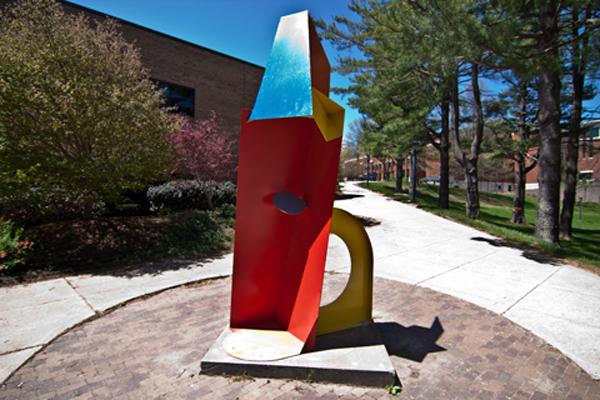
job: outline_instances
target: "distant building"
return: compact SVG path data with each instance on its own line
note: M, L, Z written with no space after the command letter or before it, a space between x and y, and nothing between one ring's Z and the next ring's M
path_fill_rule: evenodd
M143 64L149 72L150 76L164 92L168 104L177 107L178 111L195 118L203 118L212 110L217 112L226 131L237 135L240 129L241 109L252 108L264 71L262 67L204 47L88 8L66 1L61 1L65 11L72 13L83 13L92 20L113 19L117 21L124 38L139 48ZM0 0L0 9L10 5L15 0Z
M600 120L583 123L584 132L581 137L579 147L577 200L587 202L600 202ZM501 192L508 193L515 191L515 163L509 160L503 162L486 160L485 154L480 157L479 164L479 189L483 192ZM360 156L345 161L343 165L343 175L349 179L358 179L370 173L370 180L396 179L396 161L392 159ZM432 145L428 145L418 151L416 178L422 183L434 185L439 185L440 164L438 152ZM450 175L449 182L451 187L466 187L463 170L450 153ZM538 167L536 166L527 174L526 188L530 194L535 195L538 188ZM407 157L401 167L406 177L410 177L411 169L410 157ZM563 166L566 158L568 137L563 137L562 144L562 150ZM537 156L538 148L531 148L529 154L533 157Z
M397 169L396 162L394 159L387 157L380 157L380 158L363 155L355 158L351 158L347 160L343 161L341 172L344 178L351 180L365 180L367 179L375 181L388 180L395 179Z
M600 120L594 120L583 124L584 131L580 139L579 146L578 169L578 183L576 199L588 202L600 202ZM526 189L535 193L538 188L538 177L539 169L537 166L527 174L527 178ZM564 165L566 159L568 138L563 136L562 145L562 165ZM537 155L539 149L534 148L529 151L532 156Z

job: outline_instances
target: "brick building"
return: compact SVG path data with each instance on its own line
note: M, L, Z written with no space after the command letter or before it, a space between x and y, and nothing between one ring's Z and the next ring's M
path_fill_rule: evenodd
M600 120L595 120L583 124L583 132L579 146L577 199L586 202L593 202L600 203ZM515 164L507 159L501 163L482 154L479 163L479 189L484 192L511 192L515 190ZM350 179L365 175L368 170L376 174L371 179L378 180L383 180L386 175L385 170L391 171L388 175L391 179L395 179L395 160L389 160L394 169L384 165L386 159L370 158L371 167L367 168L367 157L362 156L345 161L344 166L344 175ZM425 183L438 184L440 167L439 154L430 144L419 150L417 161L417 179ZM456 187L465 187L464 173L451 154L450 159L450 185ZM535 195L538 188L538 167L536 166L526 176L526 188L530 194ZM408 156L404 161L403 166L404 176L410 177L411 162ZM562 156L564 165L567 152L567 144L568 138L564 135L562 143ZM537 154L538 148L531 148L530 153L534 158Z
M583 124L584 131L580 138L578 164L578 184L576 198L586 202L600 202L600 120L595 120ZM526 186L534 195L538 188L538 168L537 166L527 174L527 181ZM567 150L567 138L563 136L562 145L562 164L564 167ZM538 151L537 147L530 150L530 154L536 155Z
M66 12L83 13L92 20L110 18L117 21L124 38L139 48L144 66L149 72L150 76L164 92L168 104L178 107L179 111L196 118L203 118L212 110L217 112L226 131L236 135L239 133L241 109L252 108L264 71L262 67L172 36L66 1L60 1ZM4 8L15 0L0 0L0 7Z
M387 157L368 157L363 155L357 157L351 158L343 161L342 170L342 175L346 178L352 180L365 178L368 174L371 180L384 180L395 179L396 175L396 162L394 159Z
M583 124L584 132L580 140L579 147L578 168L579 178L582 180L588 180L600 181L600 119ZM538 166L528 173L527 178L528 189L537 189ZM564 165L567 151L567 137L562 139L562 161ZM539 149L533 147L529 154L536 155Z
M395 159L384 157L378 158L361 155L344 161L342 173L346 179L365 179L369 172L371 180L392 180L396 178L397 165ZM492 160L488 157L482 156L479 163L479 189L484 192L514 192L514 164L509 161ZM431 144L419 149L417 156L417 162L416 177L419 182L434 185L439 185L440 166L439 153ZM464 172L455 160L452 154L450 154L450 170L449 183L451 187L465 187ZM408 155L400 166L406 178L411 178L411 162Z

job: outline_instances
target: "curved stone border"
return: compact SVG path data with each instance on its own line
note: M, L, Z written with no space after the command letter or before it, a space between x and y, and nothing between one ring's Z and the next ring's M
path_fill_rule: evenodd
M0 397L20 399L57 398L201 398L332 398L369 399L386 397L386 389L379 389L268 379L230 379L199 374L199 360L227 323L230 279L226 278L168 290L142 301L135 301L98 319L78 326L55 340L17 371L0 392ZM596 398L600 385L565 356L536 336L497 314L456 298L431 290L377 277L375 281L375 322L403 386L402 397L406 399L457 399L486 398L541 399L562 398L586 400ZM325 298L345 285L347 277L334 274L325 279Z

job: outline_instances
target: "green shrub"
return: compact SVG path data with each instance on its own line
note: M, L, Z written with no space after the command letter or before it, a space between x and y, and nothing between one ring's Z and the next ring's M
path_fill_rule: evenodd
M235 225L235 220L236 208L235 204L227 203L216 208L216 210L219 215L225 222L227 226L232 227Z
M5 271L9 271L14 268L25 263L26 258L30 251L32 246L32 242L22 239L23 229L15 227L11 221L0 221L0 272Z
M5 196L0 196L0 215L8 216L8 218L29 224L34 224L75 219L83 216L87 217L100 215L106 211L106 205L97 195L91 192L66 190L56 187L47 187L45 188L31 188L20 193L10 193Z
M147 191L146 195L152 211L173 211L197 209L198 210L210 210L225 204L231 204L235 203L235 197L236 189L234 184L230 182L200 181L194 180L177 180L165 183L161 185L150 187Z
M162 236L161 241L167 253L171 255L179 255L182 253L191 253L210 254L227 248L229 244L229 238L221 225L213 217L208 211L188 210L171 215L171 223L168 229Z
M144 68L138 49L124 39L114 20L90 21L84 16L65 12L61 4L54 0L21 0L12 3L0 17L0 201L3 209L18 210L23 203L34 209L33 201L44 201L44 194L58 190L82 200L92 201L85 207L90 208L99 200L109 203L119 202L124 191L144 188L149 184L165 177L174 159L174 148L165 138L177 130L177 126L167 109L160 107L165 102Z

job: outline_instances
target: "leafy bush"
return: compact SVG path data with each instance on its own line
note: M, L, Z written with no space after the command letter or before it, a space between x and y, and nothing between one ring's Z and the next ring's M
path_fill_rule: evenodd
M174 146L176 154L176 163L172 173L175 177L186 178L194 178L198 180L212 180L223 181L232 179L234 174L233 137L222 131L216 112L212 111L206 119L192 120L182 115L175 117L179 130L167 138Z
M171 211L195 209L204 210L210 210L224 204L231 204L235 203L236 188L234 184L230 182L200 181L194 180L175 180L156 186L150 187L147 192L147 197L152 211Z
M171 255L194 254L210 254L228 248L230 239L225 232L223 228L212 216L210 212L195 210L188 210L171 215L171 223L168 230L162 236L160 245L165 248L166 252Z
M0 272L5 271L9 271L19 265L23 264L32 247L32 242L22 239L23 232L23 228L16 228L11 221L0 221Z
M57 187L53 188L48 187L46 188L31 188L27 191L20 193L7 193L2 199L1 204L0 215L8 216L8 218L29 224L33 224L56 221L75 219L82 216L95 216L104 213L106 204L94 193L86 192L81 190L77 191L71 191L63 189Z
M234 227L235 223L236 205L231 203L227 203L215 208L218 214L225 222L229 227Z
M173 145L165 139L177 129L168 109L162 108L163 99L143 68L139 51L122 37L114 20L90 21L84 16L65 13L59 3L53 0L21 0L11 3L7 12L0 16L0 145L0 203L4 208L17 209L26 202L32 210L37 205L29 200L45 200L39 193L67 193L70 197L98 202L117 202L124 191L139 188L164 177L173 161Z

